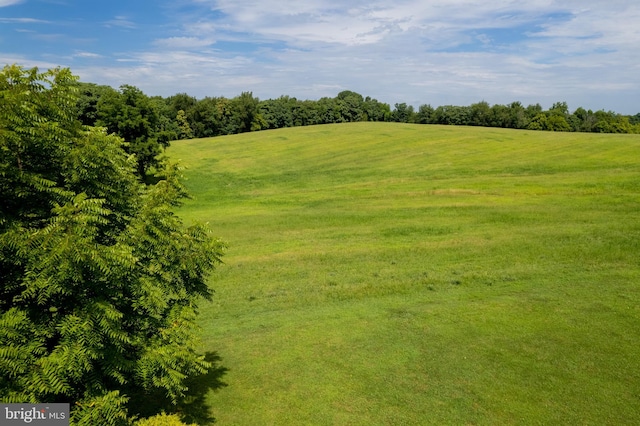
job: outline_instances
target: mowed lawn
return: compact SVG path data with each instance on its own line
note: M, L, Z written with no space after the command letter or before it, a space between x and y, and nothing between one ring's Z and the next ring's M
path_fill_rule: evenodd
M210 280L216 298L201 305L203 352L216 352L226 373L220 379L227 385L208 392L205 401L219 425L406 425L479 424L620 425L640 422L640 135L602 135L383 123L357 123L286 129L173 143L167 154L185 166L186 185L195 197L178 211L186 222L204 221L230 245L223 264Z

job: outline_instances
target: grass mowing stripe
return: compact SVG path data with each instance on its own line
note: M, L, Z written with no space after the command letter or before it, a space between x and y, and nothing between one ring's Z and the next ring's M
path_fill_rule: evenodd
M207 221L231 245L223 267L211 278L216 298L200 310L205 350L218 352L229 371L223 379L230 385L208 395L207 401L220 424L633 424L640 415L640 374L636 364L640 356L640 267L638 263L640 228L640 137L636 135L605 135L379 123L358 123L287 129L173 143L167 154L186 165L187 186L195 196L178 212L187 220Z

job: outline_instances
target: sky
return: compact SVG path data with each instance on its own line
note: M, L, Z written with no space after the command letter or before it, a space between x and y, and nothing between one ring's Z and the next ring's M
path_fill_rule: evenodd
M555 102L567 102L571 112L579 107L629 114L640 113L640 0L393 0L302 0L0 0L0 66L14 63L31 68L69 67L82 81L118 87L123 84L136 86L152 97L186 93L196 97L215 96L234 97L246 91L263 100L286 95L302 99L333 97L343 90L351 90L392 105L403 102L414 106L469 105L483 100L493 105L519 101L526 105L539 103L545 110Z

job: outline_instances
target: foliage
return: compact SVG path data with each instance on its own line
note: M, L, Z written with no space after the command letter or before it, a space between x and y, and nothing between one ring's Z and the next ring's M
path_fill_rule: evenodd
M364 110L364 99L362 95L352 91L345 90L339 93L336 97L336 102L340 111L341 116L343 117L345 122L354 122L363 121L365 111Z
M162 413L155 416L140 420L135 423L135 426L189 426L188 424L183 422L177 414L170 414Z
M253 97L252 92L243 92L241 95L231 100L229 110L230 119L229 120L229 128L226 133L228 134L242 133L262 129L262 122L258 110L259 99Z
M91 126L95 125L99 118L98 111L98 104L101 98L104 97L115 96L116 90L109 86L101 85L90 83L78 82L79 94L76 102L78 111L77 110L78 118L82 123L82 124Z
M71 402L74 424L123 424L127 422L127 400L131 394L161 390L175 403L185 392L184 378L206 372L210 364L198 353L195 323L199 299L212 297L204 279L221 258L224 246L202 225L186 227L172 211L187 196L177 166L167 166L158 176L159 182L149 187L138 183L136 157L125 152L122 139L99 128L82 127L76 119L76 79L67 68L41 72L8 65L0 74L0 197L3 201L0 218L0 395L5 402Z
M186 117L184 110L179 110L177 114L176 118L178 125L180 131L179 136L180 139L189 139L193 137L193 132Z
M446 105L434 108L427 104L422 104L416 112L413 106L403 102L395 103L393 111L388 104L350 90L341 91L335 98L324 97L317 100L301 100L285 95L275 99L259 100L250 92L244 92L234 98L216 97L206 97L200 100L185 93L179 93L165 99L156 96L150 112L144 113L134 110L122 115L114 106L123 104L120 99L125 92L136 92L135 100L136 109L145 104L146 95L135 88L123 86L120 94L112 88L82 83L81 98L79 102L79 115L84 124L103 124L132 144L129 152L136 152L141 160L140 174L157 164L155 155L172 140L216 136L262 130L322 124L367 121L378 121L429 124L463 125L537 130L615 133L640 133L640 115L631 117L603 111L587 111L580 107L571 114L566 102L556 102L546 112L539 104L524 106L518 101L505 105L498 104L492 105L483 101L466 106ZM128 121L136 117L133 123L139 123L145 114L149 115L148 128L143 127L139 136L126 131Z
M191 128L195 137L205 137L216 136L222 134L221 125L223 114L222 109L219 105L220 99L208 97L199 101L191 108L184 110Z
M396 103L394 111L391 113L391 117L392 121L397 122L402 122L404 123L413 122L414 112L413 106L409 105L405 103Z
M417 113L416 112L415 122L419 124L427 124L431 122L433 117L434 109L429 104L425 104L420 106Z
M130 153L136 155L137 163L137 173L144 178L152 167L160 166L157 157L169 142L166 138L159 137L161 119L158 111L152 100L136 87L128 85L122 85L119 91L108 91L102 94L97 104L97 118L96 125L106 127L109 133L115 133L126 141L125 150Z

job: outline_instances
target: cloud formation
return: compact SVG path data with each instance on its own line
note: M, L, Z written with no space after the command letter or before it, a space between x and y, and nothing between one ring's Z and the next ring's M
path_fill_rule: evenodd
M4 7L14 5L22 2L24 0L0 0L0 7Z
M110 27L119 27L123 28L132 29L136 28L136 24L127 17L125 16L115 16L114 18L105 22L104 23L105 26Z
M513 0L431 0L366 1L308 0L175 0L164 3L140 0L138 10L128 10L123 0L112 0L120 5L112 20L100 22L111 39L120 36L120 44L109 47L105 35L96 35L96 46L69 45L65 58L73 57L72 63L63 63L86 80L114 85L133 84L152 94L170 95L184 90L196 96L233 96L247 90L262 98L284 95L315 99L349 89L389 103L406 102L417 106L424 103L465 105L482 100L492 103L540 103L547 108L555 101L567 101L572 108L610 109L625 113L640 112L640 54L637 48L640 37L640 4L622 0L599 1L591 0L538 0L527 3ZM96 56L76 54L91 51Z
M48 21L30 18L0 18L0 24L27 24L44 23L48 23Z

